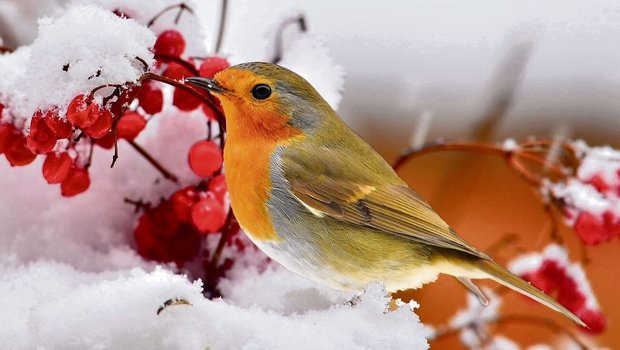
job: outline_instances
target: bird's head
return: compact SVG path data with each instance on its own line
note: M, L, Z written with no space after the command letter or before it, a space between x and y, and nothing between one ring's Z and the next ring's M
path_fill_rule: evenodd
M318 128L324 120L334 114L332 109L312 86L312 85L296 73L275 64L259 62L252 62L232 66L216 74L213 79L198 77L185 78L186 81L195 86L207 90L220 99L227 121L229 131L234 132L235 130L256 133L279 134L286 130L286 135L294 131L298 132L312 132Z

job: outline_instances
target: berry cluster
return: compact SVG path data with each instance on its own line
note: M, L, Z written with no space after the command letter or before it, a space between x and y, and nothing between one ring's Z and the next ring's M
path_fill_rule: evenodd
M558 302L581 318L589 326L583 330L598 334L605 329L606 322L605 317L599 308L583 270L580 265L570 263L565 249L556 244L548 246L541 254L529 254L518 258L510 264L510 270L519 275L547 294L554 295Z
M229 210L226 183L223 175L217 175L195 186L188 186L176 191L168 198L161 201L157 206L153 207L147 204L138 203L144 210L134 231L134 235L138 253L146 258L161 262L175 262L180 268L187 261L193 259L198 253L200 249L201 236L221 232L232 228L227 226L227 217ZM234 233L240 230L237 225Z
M137 252L145 258L162 262L174 262L180 267L198 255L207 235L222 232L222 238L233 244L232 238L239 230L230 211L225 180L222 171L222 150L225 128L220 124L223 120L219 102L207 92L200 91L184 84L184 78L190 76L212 77L230 65L226 59L218 56L202 57L185 57L186 38L174 28L160 32L152 49L155 61L151 64L136 56L136 64L144 66L144 73L135 81L105 84L75 96L69 101L38 110L29 119L17 115L10 105L0 105L0 115L5 122L0 125L0 154L4 154L12 166L22 166L32 163L39 154L44 158L42 169L43 176L48 183L60 185L62 196L70 197L85 192L90 186L89 168L95 146L107 149L116 148L118 140L125 140L135 148L168 179L177 182L176 178L135 142L152 117L165 111L191 112L202 107L208 127L208 134L192 146L187 155L188 167L201 179L198 184L181 188L156 205L132 202L142 210L134 234ZM216 260L208 270L229 269L233 261L219 264ZM173 89L171 106L165 102L165 84ZM212 126L215 122L219 135L217 142L211 139ZM122 18L130 18L125 12L118 10L113 13ZM68 71L71 67L68 63L62 70ZM28 120L25 124L16 120Z
M159 68L163 62L167 65L163 70L162 75L173 80L182 81L185 77L194 76L213 78L216 73L228 67L229 63L225 58L214 56L202 59L202 63L196 68L194 57L185 60L181 57L185 49L185 40L181 33L175 30L166 30L159 35L154 46L154 51ZM180 88L175 88L173 95L173 105L183 111L192 111L201 106L201 101L195 96ZM215 121L215 113L208 104L202 104L203 110L206 116Z
M568 222L574 227L575 231L585 245L594 245L611 240L615 237L620 237L620 153L608 147L586 149L575 178L571 178L564 182L553 185L549 188L549 194L564 210Z

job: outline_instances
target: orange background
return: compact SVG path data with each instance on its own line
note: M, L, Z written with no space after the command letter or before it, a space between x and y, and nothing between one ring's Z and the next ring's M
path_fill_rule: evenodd
M503 264L523 252L538 252L549 243L550 226L536 191L508 169L503 160L485 155L475 155L452 152L445 152L425 155L408 162L399 173L410 185L426 198L447 222L451 225L468 241L478 248L488 249L504 235L511 233L519 235L518 241L490 255ZM620 260L618 256L619 240L615 239L594 247L588 247L587 253L591 260L585 269L601 307L607 318L607 330L595 339L598 344L612 348L620 348L619 328L617 322L620 318L620 304L616 298L620 293L618 266ZM421 289L397 294L402 297L412 297L422 305L417 311L423 323L430 325L442 325L449 321L453 314L465 304L466 290L454 279L449 276L440 276L438 281ZM569 320L509 290L505 295L502 310L506 314L534 314L554 319L560 324L573 330L577 329ZM524 346L544 342L552 345L553 333L537 325L513 325L501 325L500 332ZM581 260L581 246L573 230L562 225L561 232L569 246L571 261ZM457 336L449 336L431 343L431 348L444 349L460 349ZM498 287L492 281L477 284Z

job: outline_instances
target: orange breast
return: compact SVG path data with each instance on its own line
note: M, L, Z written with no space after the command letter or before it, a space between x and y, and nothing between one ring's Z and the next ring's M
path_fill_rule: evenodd
M238 142L229 139L226 145L224 154L227 184L234 213L241 226L254 238L260 240L278 240L266 205L271 188L269 173L270 158L278 144L274 142Z
M270 160L277 147L286 144L301 134L299 130L289 125L287 117L277 112L278 108L273 101L262 102L260 109L253 105L248 105L240 97L232 97L232 101L228 98L221 98L227 121L227 139L224 151L224 164L228 189L234 214L241 225L253 239L262 240L281 240L275 231L267 205L272 186L270 176ZM235 77L237 84L242 80L244 76L240 75Z

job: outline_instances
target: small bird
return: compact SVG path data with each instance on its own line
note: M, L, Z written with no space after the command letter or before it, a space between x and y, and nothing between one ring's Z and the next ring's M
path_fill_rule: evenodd
M198 77L185 78L190 84L208 91L219 98L226 118L227 140L224 149L224 167L233 211L239 223L255 244L269 256L290 270L317 282L341 290L362 291L370 280L380 282L391 292L419 287L435 280L440 273L454 276L486 305L487 299L471 279L490 278L563 314L581 326L585 323L555 300L493 261L489 256L467 243L414 191L400 178L385 160L345 124L311 84L294 72L272 63L252 62L230 67L216 74L214 79Z

